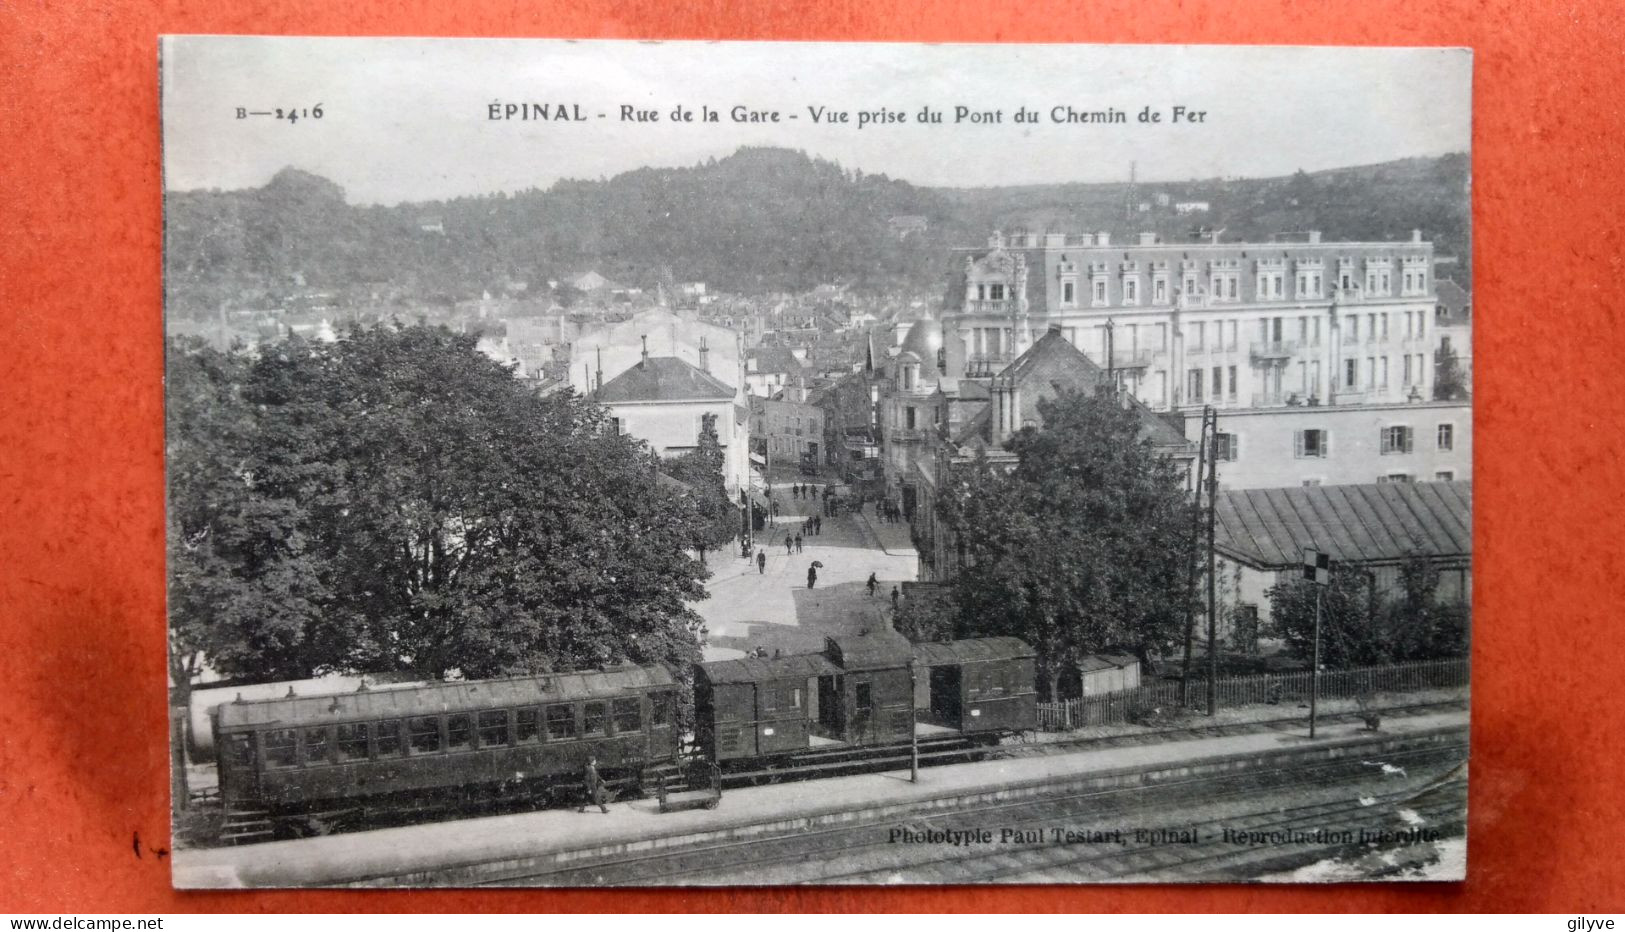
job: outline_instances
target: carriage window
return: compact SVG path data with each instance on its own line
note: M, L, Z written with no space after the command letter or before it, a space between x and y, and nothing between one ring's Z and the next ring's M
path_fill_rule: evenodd
M571 739L575 737L575 722L574 707L567 705L555 705L546 707L546 716L548 740L560 740Z
M641 730L641 704L639 699L616 699L613 703L614 725L617 734L634 733Z
M524 708L515 711L515 742L533 742L537 740L539 733L539 721L538 710L534 708Z
M253 760L253 751L250 736L246 734L231 734L226 736L224 759L229 765L239 767L251 767Z
M401 738L401 723L397 721L376 722L376 754L380 758L401 756L403 749Z
M297 749L296 732L291 729L280 729L263 732L262 737L266 766L276 768L294 767L297 762Z
M670 711L671 694L664 692L651 695L651 727L661 727L669 725L671 716Z
M448 750L465 750L472 746L472 735L471 716L467 714L460 714L447 717L448 741Z
M338 761L362 760L369 756L368 745L369 727L366 723L340 724L336 730L336 744Z
M502 746L507 744L507 712L502 710L479 712L478 719L479 742L482 747Z
M440 719L434 715L407 719L408 738L411 753L416 754L434 753L439 751L441 746Z
M605 702L590 702L583 705L583 736L600 736L606 733L606 715Z
M329 750L330 746L328 732L325 727L305 729L304 754L304 760L306 764L324 764L329 762Z

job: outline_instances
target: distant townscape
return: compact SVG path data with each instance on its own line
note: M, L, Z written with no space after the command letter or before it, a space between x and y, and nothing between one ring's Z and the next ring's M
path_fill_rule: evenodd
M1381 722L1380 708L1461 702L1471 619L1472 321L1465 155L1270 178L1062 185L970 190L922 188L780 149L747 149L707 164L437 203L354 206L332 182L289 168L258 190L170 192L166 204L172 686L182 708L178 798L215 791L213 713L247 690L254 701L585 671L578 704L423 718L422 754L665 728L676 748L686 728L714 762L753 753L829 753L836 744L910 742L910 712L928 735L970 735L973 702L1018 697L1027 705L987 740L1028 731L1121 735L1205 713L1253 723L1261 707L1313 705L1327 677L1332 714ZM229 713L278 747L221 767L378 760L399 750L396 721L283 735L249 709ZM587 765L588 799L607 811L598 781L643 778L629 757L569 761L567 781ZM730 688L773 681L744 719L773 726L728 737L720 728ZM269 837L272 809L226 807L229 837ZM597 676L624 677L646 705L592 702ZM885 661L899 678L879 694L844 678ZM348 697L360 717L383 700Z

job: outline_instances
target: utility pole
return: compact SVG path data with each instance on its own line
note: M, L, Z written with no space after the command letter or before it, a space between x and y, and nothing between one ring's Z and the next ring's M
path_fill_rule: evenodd
M1215 531L1218 451L1217 412L1211 405L1204 408L1204 419L1210 421L1212 441L1208 458L1207 497L1207 588L1208 614L1208 657L1209 665L1207 689L1208 716L1216 715L1217 698L1218 654L1217 621Z
M1200 571L1198 555L1203 526L1202 493L1204 470L1209 453L1208 430L1208 420L1205 411L1199 436L1199 447L1194 479L1194 495L1192 515L1191 544L1188 572L1188 582L1184 632L1184 645L1180 694L1180 703L1182 710L1190 707L1189 685L1193 670L1193 649L1195 618L1194 602Z
M1105 332L1105 348L1107 383L1115 391L1116 386L1114 360L1114 320L1109 317L1104 326Z

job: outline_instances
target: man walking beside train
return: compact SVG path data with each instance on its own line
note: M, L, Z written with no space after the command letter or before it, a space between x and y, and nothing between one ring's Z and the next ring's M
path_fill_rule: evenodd
M603 781L597 769L595 757L589 757L584 773L584 782L588 801L577 810L584 813L587 805L597 805L604 814L608 813L607 804L607 795Z

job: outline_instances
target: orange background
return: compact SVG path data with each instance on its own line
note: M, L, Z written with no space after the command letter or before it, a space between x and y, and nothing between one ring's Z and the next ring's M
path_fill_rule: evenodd
M1391 910L1479 909L1590 912L1624 908L1625 694L1614 688L1625 661L1620 629L1604 614L1621 587L1619 426L1625 419L1616 312L1620 259L1622 12L1610 0L1353 0L1335 5L1275 0L1045 0L1000 4L959 0L570 1L543 5L493 0L368 4L259 0L141 4L81 0L52 6L25 0L0 6L0 556L0 911L845 909L988 910ZM168 843L164 638L158 34L223 33L846 40L1453 45L1475 48L1474 204L1476 333L1476 608L1469 880L1465 884L1270 888L1012 888L799 890L176 894L151 847Z

